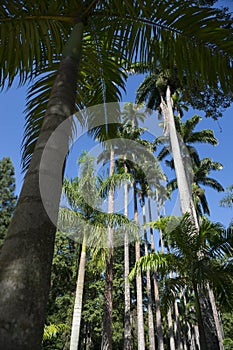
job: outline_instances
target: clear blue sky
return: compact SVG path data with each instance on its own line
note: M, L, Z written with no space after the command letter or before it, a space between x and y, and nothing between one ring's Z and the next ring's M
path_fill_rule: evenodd
M0 145L0 159L9 156L14 164L16 176L16 192L19 193L23 179L20 163L21 159L21 142L23 137L24 119L23 111L25 107L26 87L17 88L16 83L7 91L1 92L0 97L1 114ZM214 160L223 163L224 167L221 171L213 173L213 176L225 187L233 183L233 134L233 106L225 111L223 118L219 120L220 127L214 120L204 118L200 124L200 128L206 128L213 129L217 138L219 141L219 145L215 147L211 147L206 145L198 147L201 157L210 157ZM222 193L219 194L210 189L207 193L207 198L210 204L211 214L211 219L215 221L220 221L227 225L233 216L233 210L219 207L218 202L222 197ZM136 88L141 81L142 77L130 77L128 84L127 95L123 97L125 102L134 101ZM229 6L233 12L233 1L231 0L218 2L222 5ZM190 117L193 113L190 111L187 116Z

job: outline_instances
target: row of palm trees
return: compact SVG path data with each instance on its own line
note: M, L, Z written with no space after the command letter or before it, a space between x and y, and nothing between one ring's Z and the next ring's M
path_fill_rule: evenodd
M211 130L203 130L200 132L193 131L200 118L195 116L183 123L179 119L179 126L182 130L182 134L186 136L187 144L194 166L200 165L198 169L201 176L194 175L192 184L198 186L200 193L200 183L209 184L217 190L224 190L216 180L208 177L209 170L217 170L220 168L219 164L209 159L200 160L197 151L191 144L192 142L208 142L213 145L218 143ZM136 152L132 157L134 163L127 160L127 153L122 159L117 161L116 167L118 170L118 183L125 179L121 174L132 174L133 178L134 206L134 220L138 224L138 197L143 209L143 224L147 222L145 207L145 197L148 197L148 206L152 192L144 173L138 164L140 164L140 160ZM146 130L138 127L138 120L136 117L143 119L146 115L139 112L131 103L124 106L122 114L124 125L119 127L118 136L126 138L140 142L148 147L148 152L153 152L154 146L146 140L141 140L140 136ZM129 273L128 237L126 230L125 239L125 272L126 270L125 282L125 349L132 349L132 343L130 337L130 324L129 320L130 310L130 294L129 283L127 277ZM138 348L141 349L145 348L143 311L142 290L142 278L140 273L136 273L136 278L138 278L137 287L138 336ZM154 270L152 281L153 282L156 305L156 325L158 340L157 340L159 349L164 349L159 294L158 279ZM147 271L147 288L150 348L155 349L154 324L152 310L152 291L151 286L150 271ZM145 229L144 244L145 257L140 260L140 240L137 240L135 244L136 266L140 266L139 261L147 261L149 251L148 247L146 230ZM157 165L152 171L148 169L155 181L156 197L160 196L159 190L161 191L160 181L166 178ZM106 320L104 317L103 328L103 334L102 349L111 349L111 331L106 330L107 338L105 335ZM169 153L169 149L166 145L167 139L159 137L156 141L157 144L161 143L166 144L159 154L160 160ZM105 298L106 308L109 316L112 314L112 305L111 301L112 287L107 289L110 297ZM162 254L164 254L164 247L169 250L169 245L164 243L164 229L158 225L156 227L160 229L161 237ZM125 191L125 205L124 213L127 217L128 204L127 203L128 184L126 182ZM114 193L114 186L116 186L116 176L111 169L110 180L114 182L110 190ZM114 164L113 151L113 146L107 153L111 158L110 164ZM194 198L196 198L196 209L199 209L198 196L198 191L194 192ZM111 268L113 267L106 264L108 271L107 273L111 275L111 284L113 279ZM111 254L106 259L107 264L113 257L113 247L110 248ZM154 252L154 240L152 231L151 238L151 251ZM168 190L173 183L174 188L175 179L168 183ZM195 232L195 226L188 230L190 234ZM174 277L174 269L170 267L170 275ZM107 327L111 329L111 319L108 319ZM171 336L171 349L174 349L174 342ZM186 232L184 228L180 228L184 236ZM168 164L173 167L173 160L170 160ZM91 196L94 198L93 194L91 190L92 186L88 185L90 189ZM149 221L151 221L151 213L149 210ZM111 201L114 201L114 195L111 195ZM113 245L113 236L110 243ZM79 313L79 326L81 316ZM75 332L76 336L79 334L77 330ZM176 310L177 313L177 304L175 300ZM78 292L80 295L80 290L78 286ZM177 226L182 227L182 223ZM77 336L76 345L77 346L78 337ZM185 221L190 220L190 217ZM207 203L206 206L209 210Z

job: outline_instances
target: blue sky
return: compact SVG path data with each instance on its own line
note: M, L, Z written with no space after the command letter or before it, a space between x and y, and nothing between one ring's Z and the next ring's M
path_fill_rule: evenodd
M15 84L7 91L0 92L1 120L2 120L0 132L0 159L9 156L14 164L16 176L16 193L19 194L23 179L20 163L21 157L21 144L23 136L24 120L24 116L23 111L25 107L26 87L19 87ZM222 170L212 175L225 187L233 183L233 159L232 155L233 151L233 106L224 112L223 116L218 123L210 119L203 118L200 124L201 129L207 128L214 130L215 135L219 141L219 145L215 147L205 145L198 147L201 157L211 157L215 161L220 161L224 166ZM233 213L232 209L220 208L218 204L223 195L215 192L211 189L207 191L207 197L210 204L211 214L212 221L218 221L223 222L226 226L230 221ZM139 76L134 78L130 77L127 89L127 94L123 99L124 102L134 101L135 92L139 83L143 78ZM220 1L221 5L229 6L233 12L233 1ZM189 110L187 117L193 116L193 111Z

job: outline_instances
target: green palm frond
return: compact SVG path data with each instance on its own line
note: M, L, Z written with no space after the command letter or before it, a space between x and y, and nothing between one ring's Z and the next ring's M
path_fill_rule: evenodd
M72 19L67 12L61 1L49 5L45 2L38 3L34 2L24 1L23 4L19 1L15 1L8 4L2 3L0 7L0 36L1 40L0 57L0 83L2 88L6 85L10 86L18 74L20 78L20 84L25 83L27 79L35 77L43 67L51 64L56 61L60 60L64 43L67 39L72 23ZM7 57L3 48L7 47Z
M185 74L187 86L193 86L195 77L199 84L205 86L206 82L211 86L217 88L220 84L223 90L229 92L232 86L231 64L233 55L231 30L226 28L232 22L219 17L217 10L195 7L191 0L183 4L174 0L169 2L159 1L156 4L139 0L134 3L128 0L116 7L116 0L101 3L94 1L90 3L71 0L64 2L60 0L53 4L45 2L39 4L25 0L24 2L16 1L8 4L4 3L0 6L0 38L1 42L0 57L0 83L2 87L11 85L18 73L20 77L20 83L25 83L27 79L37 77L42 80L46 68L48 74L52 73L55 66L61 59L64 46L76 21L79 14L85 17L85 35L83 45L82 61L80 65L77 105L82 107L107 101L117 101L120 97L120 90L124 88L125 70L138 61L145 62L146 66L153 67L156 58L162 66L171 67L176 65L179 78ZM26 148L23 154L25 160L24 169L28 165L41 124L43 112L46 107L46 94L49 93L53 78L51 75L48 80L44 79L41 84L45 90L37 90L37 95L31 95L33 90L28 91L30 96L27 106L27 116L25 137L24 141ZM40 97L42 93L42 106L38 103ZM39 89L39 82L35 82L35 88ZM103 80L106 87L103 92ZM32 115L29 110L34 107Z
M50 339L55 338L61 333L65 331L69 327L65 324L61 323L59 324L53 324L45 325L44 327L43 342Z
M120 174L115 173L110 177L109 177L102 181L101 185L99 190L101 194L101 196L105 198L111 189L115 189L120 186L125 182L129 183L133 183L133 178L132 174L128 173L124 173Z
M105 87L107 93L106 98L108 102L117 101L121 96L121 92L124 88L125 80L125 75L116 62L112 57L112 55L116 57L116 53L101 50L100 56L96 54L94 44L90 42L90 36L88 32L84 38L83 60L80 65L80 72L77 86L76 105L76 112L85 107L100 104L106 102L103 93L103 86L102 82L104 81ZM59 63L55 63L48 68L43 70L43 75L38 77L34 83L29 87L27 98L27 103L25 111L26 115L26 119L24 137L22 145L22 164L23 170L27 169L43 122L51 90L56 77L56 73ZM82 113L76 113L81 125L85 123ZM98 62L97 66L102 68L97 69L93 63L93 59ZM100 122L105 123L103 116L97 120ZM51 67L53 68L51 72Z
M148 269L152 272L154 272L158 270L166 269L166 271L169 271L169 267L170 263L169 259L173 259L173 256L168 253L169 254L164 254L160 252L156 252L152 254L149 254L140 258L136 263L134 267L131 271L128 277L130 279L128 280L133 280L137 275L139 272L143 271L147 271Z
M199 183L203 185L207 186L219 192L220 192L224 191L224 187L216 180L212 178L208 177L204 177L204 178L199 180L198 183Z

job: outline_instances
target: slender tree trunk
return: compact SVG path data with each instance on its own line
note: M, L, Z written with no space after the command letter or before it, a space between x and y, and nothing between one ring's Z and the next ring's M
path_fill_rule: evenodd
M130 284L128 279L129 271L129 239L127 230L126 229L124 240L124 262L125 274L124 278L125 284L125 304L124 325L124 350L132 350L131 326L130 313ZM128 216L128 186L127 182L125 182L124 187L124 214L127 218ZM125 165L125 172L127 172L127 168Z
M175 172L176 170L177 183L179 191L181 207L181 210L183 214L187 212L191 214L192 218L197 230L199 230L199 226L195 208L192 197L191 183L188 183L188 176L185 170L183 162L179 143L175 126L171 94L170 88L171 87L167 86L166 97L166 104L162 97L161 107L168 123L168 127L169 131L171 146L174 162ZM200 304L201 316L204 322L204 330L206 338L206 350L220 350L217 332L212 308L211 307L209 295L203 291L199 288L198 289ZM201 331L200 334L201 337Z
M195 349L200 350L201 350L200 341L200 334L199 330L198 325L194 325L193 327L194 333L194 339L196 347Z
M155 272L152 276L152 279L154 286L155 308L156 318L156 320L157 338L158 342L158 350L164 350L163 330L162 327L162 320L160 306L159 288L158 285L157 276ZM152 254L155 250L154 239L153 229L151 228L150 228L150 234L151 250ZM148 195L148 206L149 218L149 222L152 222L151 203L150 199L150 195Z
M1 252L0 265L0 349L9 350L39 350L41 346L50 282L51 268L54 246L56 227L51 221L45 209L41 199L39 175L44 174L52 186L48 190L53 192L46 205L50 207L54 222L56 223L62 186L63 169L65 156L68 150L69 135L62 135L58 141L54 143L50 150L50 160L42 169L40 166L42 155L49 138L59 125L74 113L78 65L81 55L81 43L84 24L80 23L74 27L69 43L75 44L67 50L61 62L49 101L43 124L23 186L8 233L6 240ZM77 53L74 58L73 49ZM76 41L72 41L75 35Z
M185 322L186 330L186 344L188 344L188 350L190 347L190 350L199 350L196 346L194 337L193 337L190 323L186 320ZM183 292L183 298L184 308L186 311L187 307L187 302L184 290Z
M142 273L138 272L136 278L136 284L137 304L137 318L138 338L138 350L145 350L145 344L144 329L143 308L142 284L142 279L141 274ZM134 218L136 223L138 223L138 212L137 199L136 190L136 186L135 182L133 187L134 195ZM135 251L136 263L140 258L140 242L138 239L135 243Z
M206 349L208 349L206 339L204 325L201 313L201 306L200 299L200 295L198 292L198 288L194 282L194 293L196 301L196 309L198 322L199 340L200 344L200 348L201 350Z
M113 306L112 302L113 280L113 258L114 240L114 236L113 228L108 227L108 239L109 255L106 262L106 277L104 297L104 307L103 326L103 330L101 346L101 350L112 350L112 316ZM109 193L108 213L111 214L114 212L114 189L115 188L111 187ZM114 149L111 145L110 154L110 165L109 176L112 177L114 173Z
M153 318L152 301L152 295L151 280L150 271L151 270L147 269L146 274L147 281L146 284L147 288L148 306L148 325L149 331L148 329L149 335L149 350L155 350L155 339L154 322ZM144 238L145 244L144 242L145 252L146 257L148 254L148 245L147 232L148 231L144 230ZM145 199L143 195L142 194L143 212L143 223L146 224L146 214Z
M213 312L214 319L216 327L219 344L220 350L224 350L223 339L223 331L221 323L218 312L215 300L214 294L212 289L208 284L208 290L210 302Z
M175 336L176 340L177 350L183 350L183 348L181 340L181 329L180 325L179 314L178 305L176 300L174 300L174 313L175 317L174 324L174 328Z
M81 253L79 266L77 283L76 288L75 300L73 314L72 324L71 335L70 346L70 350L77 350L78 348L80 331L81 319L82 308L82 304L84 285L85 272L86 258L86 234L84 230L84 234Z
M170 305L169 308L167 312L168 328L169 334L169 338L170 350L176 350L174 336L173 324L172 319L172 313Z

